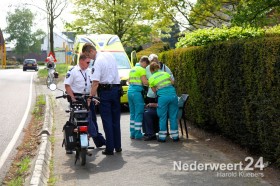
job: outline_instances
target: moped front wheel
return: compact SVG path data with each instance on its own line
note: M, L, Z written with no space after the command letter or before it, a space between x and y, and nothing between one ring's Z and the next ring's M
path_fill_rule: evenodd
M86 164L86 160L87 150L88 149L82 148L80 153L80 157L81 165L84 166Z

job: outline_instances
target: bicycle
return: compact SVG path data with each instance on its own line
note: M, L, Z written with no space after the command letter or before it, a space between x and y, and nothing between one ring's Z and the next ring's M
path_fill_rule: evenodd
M48 87L52 84L56 84L55 78L58 78L58 74L55 70L55 65L50 63L49 62L47 66L48 72L48 76L46 80L47 87Z

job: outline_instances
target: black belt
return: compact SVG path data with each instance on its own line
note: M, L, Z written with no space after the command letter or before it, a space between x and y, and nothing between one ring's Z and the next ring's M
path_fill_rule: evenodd
M76 96L80 96L89 95L89 93L85 94L79 93L73 93L75 97Z
M113 88L114 87L120 87L120 84L99 84L98 88L102 90L109 90Z

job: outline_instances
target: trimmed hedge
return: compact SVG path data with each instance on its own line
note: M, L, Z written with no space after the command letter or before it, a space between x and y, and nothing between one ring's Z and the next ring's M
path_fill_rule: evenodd
M213 42L217 42L226 41L234 39L242 39L258 37L263 37L265 34L265 30L260 28L251 27L247 27L245 28L236 26L232 27L227 27L225 26L221 28L210 28L198 29L194 31L189 33L185 33L185 36L180 38L178 43L176 43L176 47L178 48L192 46L201 46L213 43Z
M218 132L238 143L260 154L272 162L276 162L280 167L280 145L279 141L280 137L280 37L269 37L255 39L234 41L212 44L205 46L176 49L161 53L160 57L171 69L176 79L176 86L178 94L187 93L191 96L187 106L187 117L195 124L203 128L210 129Z
M198 29L192 32L189 32L185 33L185 36L180 38L178 43L176 43L177 48L187 47L194 46L202 46L206 45L211 44L214 42L223 42L231 40L236 40L240 39L242 40L250 38L264 37L268 37L270 36L274 37L276 36L280 37L280 25L276 25L276 26L266 28L244 27L246 28L236 26L232 27L228 27L224 26L221 28L210 28Z

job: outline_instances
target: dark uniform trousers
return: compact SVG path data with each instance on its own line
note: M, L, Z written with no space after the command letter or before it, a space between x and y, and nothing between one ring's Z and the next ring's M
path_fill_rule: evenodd
M90 108L92 116L92 122L93 126L90 126L89 124L89 132L91 135L94 142L97 148L98 147L103 147L101 146L106 145L106 141L103 136L99 131L97 121L95 110L95 106L93 102L90 104ZM96 136L92 135L95 134Z
M89 133L93 138L94 144L95 142L96 147L100 147L104 145L105 145L105 140L102 134L100 133L99 132L97 121L95 110L95 107L93 103L90 104L90 109L92 122L89 123L88 130ZM74 92L74 96L82 96L85 94L75 93ZM69 97L67 97L67 98L71 105L72 101L70 97ZM96 137L93 137L94 135L92 134L96 134ZM93 126L90 125L93 124Z
M109 151L114 151L114 149L118 149L121 148L121 139L120 120L121 110L120 97L120 93L119 89L120 85L117 85L108 87L99 86L98 90L98 94L100 98L100 106L99 104L100 113L103 124L106 140L106 150Z
M154 108L150 107L152 108L147 108L143 114L143 130L144 130L146 135L148 136L155 135L159 130L159 119L157 115L157 111L156 108Z

